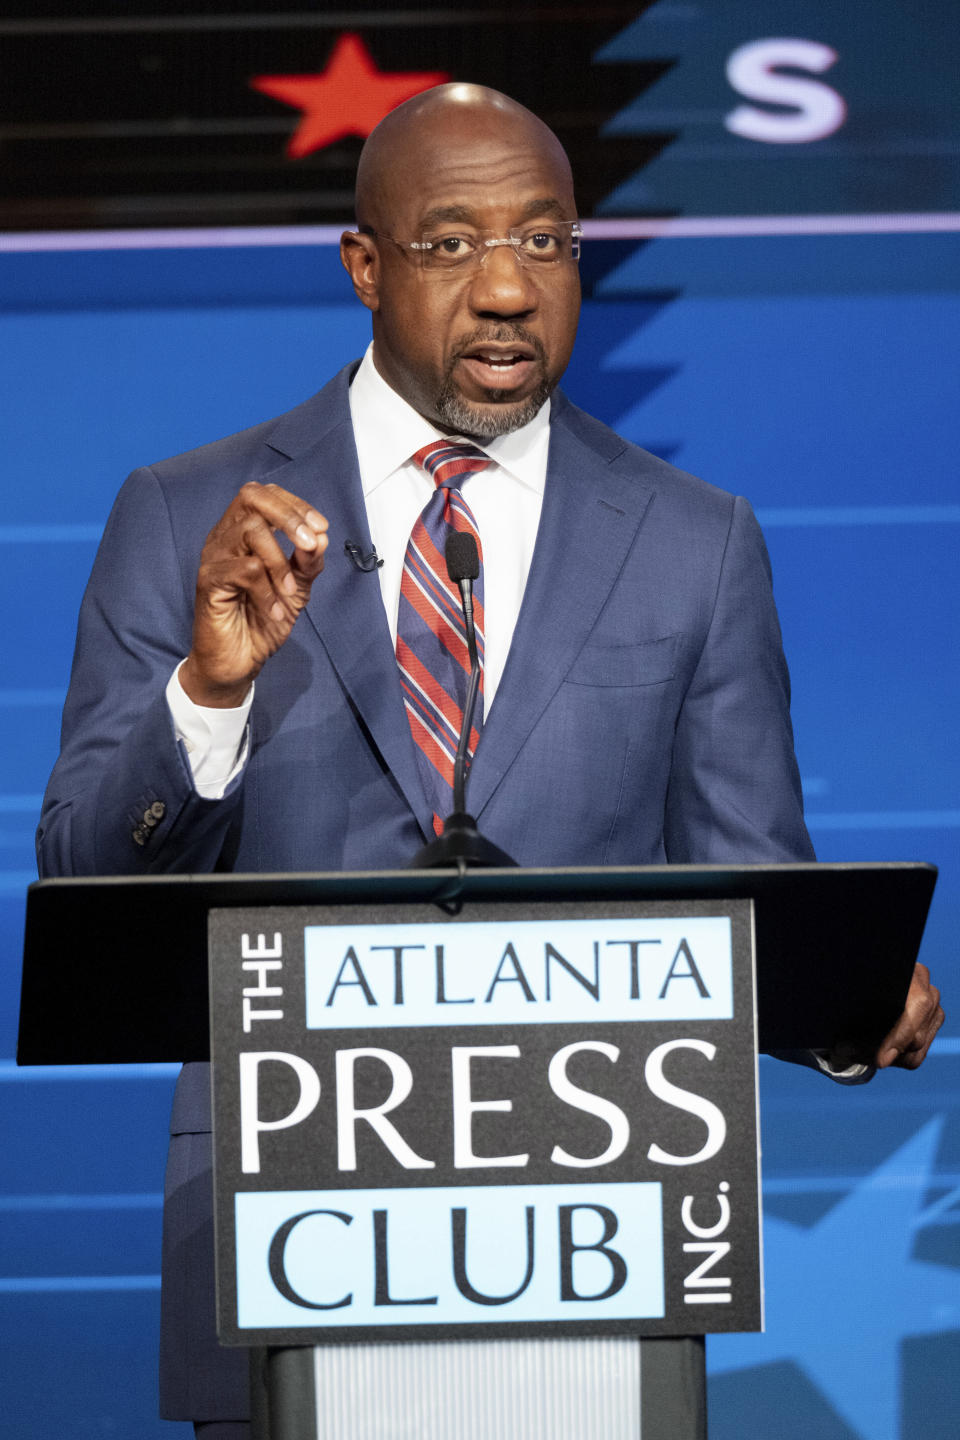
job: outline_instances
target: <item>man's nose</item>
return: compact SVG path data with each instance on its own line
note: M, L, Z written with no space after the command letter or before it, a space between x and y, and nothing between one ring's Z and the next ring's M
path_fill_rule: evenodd
M513 246L507 244L489 247L482 252L481 261L472 278L470 290L470 305L476 313L506 315L526 314L536 309L538 302L538 292L529 268L521 262Z

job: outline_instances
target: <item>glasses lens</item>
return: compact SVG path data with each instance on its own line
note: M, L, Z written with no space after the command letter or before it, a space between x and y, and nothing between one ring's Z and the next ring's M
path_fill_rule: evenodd
M459 273L482 263L492 249L504 246L512 249L519 262L536 266L556 265L579 259L581 228L578 222L551 222L529 227L504 237L485 232L455 231L428 232L410 246L419 254L423 268L434 274Z
M579 252L579 225L568 222L537 226L510 236L520 259L538 264L555 264L578 258Z
M476 261L479 256L480 241L477 236L462 232L425 233L421 238L419 248L424 268L437 271L452 271Z

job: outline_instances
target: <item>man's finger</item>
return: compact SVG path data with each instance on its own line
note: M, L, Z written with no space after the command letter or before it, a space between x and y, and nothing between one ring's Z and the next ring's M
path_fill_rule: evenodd
M293 600L302 592L296 560L296 555L305 556L311 563L315 550L295 549L294 556L288 559L278 543L273 532L262 518L258 516L248 520L244 533L247 551L260 562L273 590L274 602L281 612L294 620L299 612L299 606ZM325 537L315 536L314 541L323 539L325 544ZM280 614L274 614L274 618L280 618Z
M291 568L293 575L305 582L308 589L314 579L322 572L325 562L325 554L328 544L328 535L324 532L318 535L316 548L309 552L295 547L291 560ZM294 587L288 592L293 594L299 587L295 581Z
M306 552L314 552L317 548L319 538L328 528L326 519L311 505L276 484L260 485L255 482L247 482L238 493L234 503L263 519L272 530L282 532L293 546Z
M928 1035L928 1029L939 1011L939 990L930 984L929 970L919 961L915 966L902 1015L878 1048L877 1063L881 1069L900 1062L905 1054L920 1054L921 1060L939 1025Z
M938 1005L929 1023L913 1044L906 1049L892 1064L900 1068L916 1069L923 1063L936 1035L943 1024L945 1017L942 1008Z

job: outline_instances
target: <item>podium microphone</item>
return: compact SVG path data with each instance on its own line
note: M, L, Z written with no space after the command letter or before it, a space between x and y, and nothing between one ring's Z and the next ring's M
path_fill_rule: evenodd
M462 866L514 867L517 862L478 832L476 819L466 811L465 793L468 769L468 749L480 679L480 667L473 614L472 582L479 576L480 564L477 544L473 534L451 530L445 543L445 561L449 579L459 587L471 668L454 766L453 793L453 812L445 819L443 834L418 851L410 863L415 868Z
M454 766L453 797L453 813L466 812L465 797L469 739L472 728L480 677L480 669L473 612L472 582L479 576L480 564L477 544L473 534L451 530L445 543L445 561L449 579L459 587L466 628L466 636L471 668Z

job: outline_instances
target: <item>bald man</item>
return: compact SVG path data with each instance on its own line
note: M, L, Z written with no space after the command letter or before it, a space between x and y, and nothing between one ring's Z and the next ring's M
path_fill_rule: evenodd
M485 593L484 724L469 775L469 802L486 835L525 866L809 860L789 719L788 686L763 543L748 505L647 455L571 405L556 388L574 346L579 304L577 215L569 166L559 142L538 119L506 97L476 86L449 85L424 93L389 115L367 140L357 174L357 229L342 236L342 260L373 324L369 351L293 412L195 452L133 473L117 499L83 604L61 756L50 782L39 834L41 874L402 868L435 828L416 714L396 664L403 553L434 484L414 456L432 441L462 439L484 450L484 467L461 487L481 540ZM194 1421L210 1439L243 1434L248 1401L245 1352L218 1347L214 1325L208 1073L205 1066L185 1066L175 1097L165 1219L162 1380L164 1414ZM875 1063L919 1065L942 1019L937 992L919 967L904 1016L881 1047ZM357 565L375 547L382 567Z

